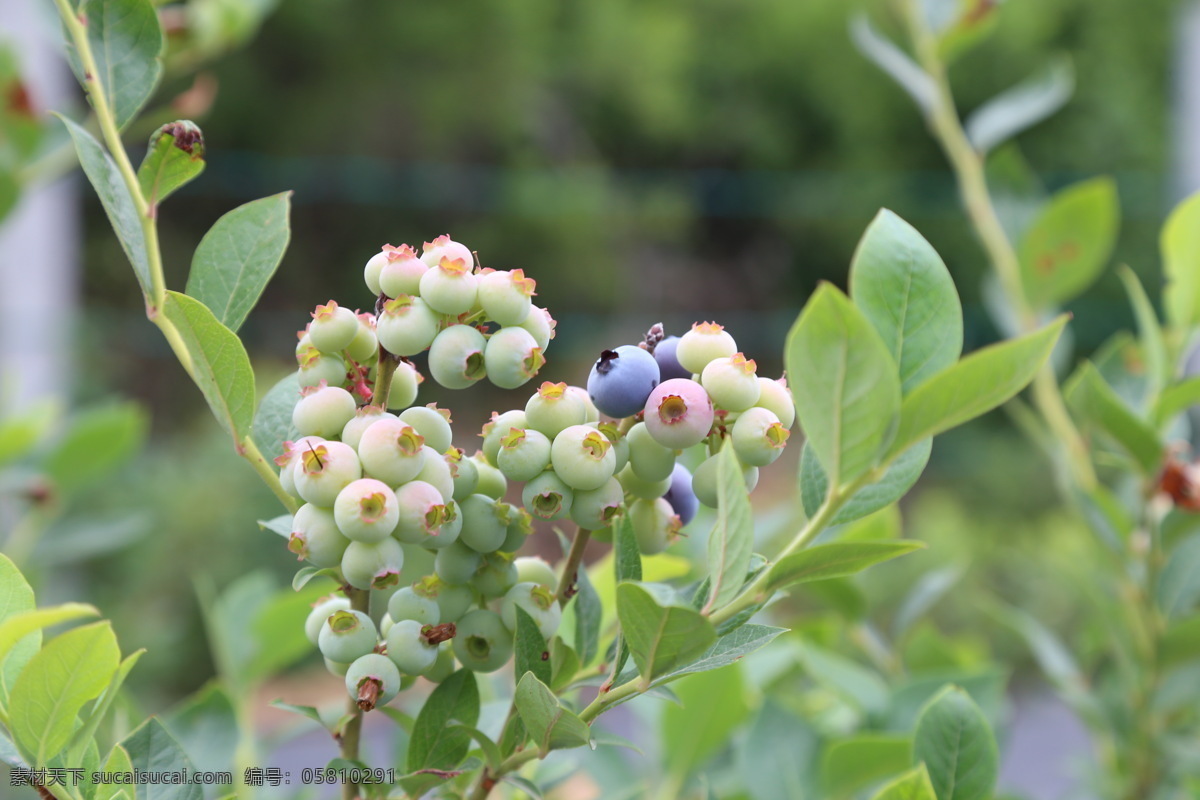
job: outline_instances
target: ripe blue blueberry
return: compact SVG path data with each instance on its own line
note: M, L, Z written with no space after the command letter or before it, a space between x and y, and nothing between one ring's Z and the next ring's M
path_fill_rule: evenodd
M694 517L698 510L699 502L692 488L692 474L684 465L676 463L670 478L670 487L663 497L670 505L675 513L680 519L682 525L687 525Z
M605 415L618 419L634 415L643 409L650 393L660 381L660 369L653 355L638 346L624 345L612 350L604 350L591 369L587 382L587 391L596 408Z
M674 378L690 378L692 374L681 365L676 355L676 351L681 337L669 336L658 343L655 347L653 355L660 371L660 380L664 381Z

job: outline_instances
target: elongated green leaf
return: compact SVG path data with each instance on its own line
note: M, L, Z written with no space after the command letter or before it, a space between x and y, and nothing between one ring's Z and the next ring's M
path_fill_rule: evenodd
M1065 386L1064 393L1070 408L1081 421L1095 426L1109 436L1136 461L1144 474L1149 475L1156 473L1160 467L1165 448L1152 426L1136 416L1104 380L1091 362L1084 362Z
M94 138L83 128L65 117L60 117L72 139L82 168L98 196L117 237L133 268L144 295L149 296L151 292L151 282L148 256L140 219L132 196L113 160Z
M566 686L570 685L582 666L579 656L560 636L555 636L549 644L551 674L550 687L556 693L560 693Z
M660 686L688 674L714 670L739 661L747 655L765 646L787 630L783 628L754 624L745 624L722 636L706 651L695 660L656 679L654 684Z
M282 454L284 442L296 440L299 435L292 422L293 409L301 398L298 375L294 370L279 381L263 396L253 420L253 438L260 450L270 460Z
M875 328L898 366L902 390L906 392L957 361L962 350L963 330L961 303L949 272L932 246L910 225L892 212L885 209L879 212L859 242L850 270L850 290L852 299Z
M830 284L822 284L809 300L787 337L784 357L788 374L806 378L793 383L792 390L800 422L811 446L835 487L853 480L876 465L892 438L901 399L897 366L875 328L841 292Z
M1173 622L1166 630L1160 643L1160 657L1163 664L1168 666L1200 659L1200 615L1193 615Z
M915 541L882 541L878 542L838 542L813 546L787 556L772 567L769 574L767 588L773 590L792 584L853 575L872 565L924 548L924 543Z
M100 724L109 711L128 675L146 651L141 649L131 654L121 661L104 692L93 705L85 717L82 725L72 738L69 750L68 763L78 763L87 747L94 744L94 738Z
M916 582L901 602L893 620L892 637L897 640L901 639L909 629L954 587L963 576L964 570L960 565L952 564L936 570L924 573Z
M275 707L303 716L315 722L322 727L328 727L316 708L312 706L296 705L287 703L280 700L274 700L269 704ZM394 709L381 708L380 711L390 711Z
M718 503L717 518L708 540L708 566L711 578L709 598L704 609L704 613L722 607L737 595L744 581L753 547L754 526L749 496L742 474L742 468L734 451L732 440L728 440L718 455L717 475Z
M804 800L818 797L813 777L817 771L811 766L821 744L818 734L805 720L789 711L768 694L764 699L761 709L749 726L738 752L739 770L742 783L752 800Z
M913 743L914 761L925 764L938 800L986 800L991 797L998 773L998 750L994 736L982 712L967 693L958 687L950 686L929 702L919 717Z
M899 429L890 452L894 456L921 440L950 429L981 415L1010 399L1028 384L1049 355L1067 320L1064 316L1039 330L1022 337L989 346L968 355L952 367L940 373L918 387L905 398L901 407Z
M255 400L254 376L244 347L236 335L216 319L208 308L193 298L174 292L168 292L163 312L176 327L192 359L194 378L216 418L233 437L239 450L241 441L250 432Z
M916 443L898 456L879 480L864 487L851 496L835 514L830 525L842 525L869 515L895 502L905 495L919 479L927 464L932 450L932 438L927 438ZM828 492L828 479L823 468L814 453L806 444L802 452L800 468L800 491L805 513L810 516L816 514Z
M1157 596L1160 608L1171 619L1182 617L1195 608L1200 599L1200 534L1193 534L1180 542L1174 549L1159 578L1157 589Z
M451 720L473 727L477 724L479 715L479 694L474 672L461 668L437 686L423 706L413 727L407 757L407 767L410 772L422 769L454 769L465 756L469 747L470 737L461 731L448 727Z
M293 515L289 514L284 514L268 520L259 520L258 524L262 529L270 531L285 538L289 538L293 529Z
M4 661L14 646L32 632L65 622L89 616L99 616L98 610L91 605L76 603L68 603L57 606L15 613L0 621L0 664Z
M203 135L198 126L186 119L162 125L150 138L148 149L137 174L143 196L152 207L159 205L169 196L199 175L205 167L205 145Z
M488 767L497 771L503 759L499 746L489 737L477 728L459 724L452 725L466 734L478 744L484 755Z
M1196 404L1200 404L1200 376L1196 376L1167 387L1160 396L1155 413L1155 417L1159 425L1167 423L1184 411Z
M8 557L0 552L0 624L17 615L32 611L35 607L34 592L21 572ZM7 658L0 659L0 707L7 707L11 688L25 666L41 648L42 636L40 629L32 632L15 644L10 650Z
M543 755L553 750L583 746L590 742L590 731L587 725L575 714L560 704L551 690L530 672L526 672L517 686L513 702L530 736L537 745L539 752Z
M633 529L633 525L629 515L625 514L621 516L614 532L615 573L617 582L629 580L635 581L642 580L643 574L640 550Z
M0 467L4 466L28 455L51 429L61 413L61 408L55 402L37 403L39 404L15 413L10 413L0 420Z
M580 568L577 575L577 592L573 601L575 615L574 648L582 665L589 666L598 653L603 609L598 595L585 569Z
M1119 210L1115 185L1110 178L1095 178L1069 187L1054 195L1047 206L1026 232L1020 244L1019 253L1022 278L1031 301L1039 308L1049 308L1073 298L1085 290L1100 276L1111 254L1119 224Z
M212 681L188 697L163 720L164 724L177 741L197 769L203 771L220 771L235 763L239 737L236 708L232 697L218 681Z
M34 756L37 766L45 765L67 745L73 732L77 714L87 702L97 697L105 689L118 666L120 655L116 639L108 622L99 622L68 631L54 638L31 659L14 684L9 710L11 731L19 744Z
M219 321L233 331L238 329L255 305L280 263L290 238L289 214L291 192L285 192L245 204L223 215L204 236L194 254L185 293L209 307Z
M79 10L87 25L89 42L98 68L98 79L119 128L125 127L136 115L155 90L163 70L161 58L164 47L164 39L156 10L151 0L84 0ZM78 77L83 81L82 68L77 58L72 57L72 64Z
M42 469L54 482L59 491L70 494L107 475L134 455L143 445L150 424L145 411L138 403L124 402L103 405L87 409L71 419L65 432L46 455L42 463Z
M552 668L548 645L531 616L523 609L518 606L516 610L517 628L515 635L514 654L515 668L514 675L522 676L529 671L543 684L550 684Z
M860 14L852 20L850 29L852 41L858 50L881 69L901 87L924 113L930 113L936 100L936 87L931 77L924 71L903 51L873 27L865 14Z
M912 762L912 739L905 735L867 733L831 742L826 748L821 771L823 783L828 797L841 797L853 794L888 776L909 768Z
M1074 89L1074 71L1068 58L1063 57L1053 61L1044 69L1022 82L990 99L968 117L965 124L966 133L972 144L981 153L985 153L1054 114L1069 100Z
M1171 213L1161 232L1160 245L1166 282L1163 297L1167 318L1175 326L1186 331L1200 322L1200 191L1181 202Z
M888 686L877 672L851 659L820 647L810 642L805 642L800 649L800 659L807 673L818 683L836 693L848 704L867 713L877 714L886 709L889 701Z
M664 764L667 773L685 779L730 741L736 728L748 717L750 710L741 673L736 666L728 666L723 669L693 676L676 687L682 703L663 707L660 717L660 740L663 744Z
M1118 270L1118 274L1126 289L1137 323L1141 347L1146 361L1145 370L1153 395L1160 393L1171 377L1171 369L1163 332L1153 305L1136 275L1127 265L1122 265Z
M105 763L104 772L110 775L124 775L132 773L133 769L132 763L126 750L121 745L115 745L110 753ZM114 784L98 784L95 789L96 793L93 800L116 800L130 797L125 791L127 787Z
M872 800L938 800L926 767L922 764L898 777L884 786L873 796Z
M194 767L178 743L157 718L152 717L128 736L121 744L126 751L134 770L142 772L194 772ZM139 787L138 800L203 800L203 790L199 784L149 784Z
M630 653L643 679L647 684L658 677L690 664L707 651L716 641L716 633L709 620L690 608L674 605L661 605L650 593L645 586L623 581L617 588L617 608L623 634L628 644Z

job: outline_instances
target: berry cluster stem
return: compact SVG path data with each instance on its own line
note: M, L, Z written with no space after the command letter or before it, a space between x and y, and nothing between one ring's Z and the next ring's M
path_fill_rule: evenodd
M339 744L341 758L350 761L358 761L364 711L359 706L356 698L349 698L347 702L347 712L349 717L342 730ZM369 613L369 591L348 587L346 591L352 610ZM342 794L344 800L357 800L359 788L355 783L348 782L343 785Z
M578 526L558 582L558 586L555 599L561 607L565 607L574 594L577 584L577 573L581 567L584 554L592 532Z

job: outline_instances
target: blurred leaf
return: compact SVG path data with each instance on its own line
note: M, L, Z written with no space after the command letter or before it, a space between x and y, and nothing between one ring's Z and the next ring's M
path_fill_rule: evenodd
M1119 210L1116 186L1111 178L1101 177L1075 184L1055 194L1021 239L1019 250L1022 278L1031 302L1038 308L1049 308L1074 298L1090 286L1103 272L1115 243L1119 225Z
M540 683L547 685L551 683L552 667L549 658L548 645L539 630L537 624L525 610L518 606L516 610L517 624L514 649L514 676L523 676L527 672L531 672Z
M121 743L127 753L134 770L141 772L194 772L194 767L178 743L157 718L151 717ZM202 800L203 792L199 784L148 784L138 791L139 800Z
M112 749L105 764L103 771L110 775L129 774L133 773L133 766L128 753L122 745L115 745ZM126 791L126 787L114 784L101 784L96 786L96 792L94 800L118 800L122 798L129 800L134 800Z
M1105 486L1099 484L1087 492L1077 491L1075 498L1085 520L1099 538L1114 549L1121 549L1136 525L1119 498Z
M814 759L819 745L818 736L806 721L796 716L767 696L755 718L751 723L739 752L741 782L753 800L803 800L817 795L807 792L810 773L809 764Z
M874 28L865 14L859 14L851 21L850 32L852 41L857 49L890 77L909 95L924 114L929 114L935 104L936 90L933 80L903 51Z
M215 590L200 577L197 581L197 592L200 596L209 642L217 668L217 672L227 683L235 694L247 690L245 669L256 656L259 646L254 629L255 621L262 610L275 594L274 582L266 572L258 571L242 576L226 587L219 595L215 595Z
M72 139L82 168L97 194L121 245L131 263L144 295L149 297L151 292L150 268L140 218L130 192L113 160L95 139L83 128L65 117L59 116Z
M84 718L82 725L73 735L67 755L67 763L80 763L82 756L89 747L95 747L95 736L100 724L111 709L129 674L145 652L145 649L139 649L122 660L103 693L92 706Z
M4 661L17 643L35 631L85 617L99 617L99 611L91 605L79 603L66 603L61 605L24 611L8 615L0 622L0 662Z
M515 787L527 795L534 800L543 800L544 796L538 786L528 779L515 774L508 774L500 779L500 782L507 783Z
M828 541L836 541L840 543L875 542L901 539L903 523L898 504L893 503L853 522L826 531L832 538ZM822 544L826 542L819 537L813 543Z
M941 669L919 673L912 673L910 677L893 688L886 716L882 723L890 730L912 730L928 702L948 684L953 684L963 689L983 711L988 719L998 719L1005 709L1009 671L1004 667L983 665L967 669Z
M735 598L741 590L748 567L754 542L754 524L748 489L743 478L741 466L730 438L718 453L717 476L718 505L716 522L708 538L707 560L711 583L709 597L703 611L707 612L721 608Z
M907 735L866 733L845 739L835 740L827 743L821 769L822 781L828 797L840 797L850 795L862 790L881 779L907 769L912 764L912 739Z
M818 683L836 692L847 702L865 712L874 714L885 710L888 702L888 689L882 678L875 672L850 659L806 641L800 651L802 664L810 676Z
M35 609L34 592L21 572L8 557L0 552L0 624L15 616ZM42 636L40 629L31 633L12 647L7 658L0 659L0 709L8 707L10 689L26 665L41 648Z
M901 602L894 618L892 628L892 637L896 640L901 639L906 631L949 591L963 576L964 570L957 565L951 565L934 571L924 573Z
M289 514L284 514L268 520L259 520L258 523L261 528L277 534L285 538L289 538L293 530L293 515Z
M728 745L734 731L749 714L741 673L735 665L693 676L676 687L682 704L664 707L660 719L660 740L663 744L664 767L667 773L677 776L682 781L715 754Z
M1164 452L1164 446L1153 428L1134 414L1107 384L1091 362L1084 362L1064 386L1064 396L1070 408L1081 421L1097 427L1106 434L1136 461L1144 475L1155 475L1160 468Z
M134 455L143 445L148 427L148 418L141 406L133 402L123 402L87 409L73 418L63 436L47 454L43 461L42 467L61 492L68 495L105 476Z
M858 491L835 513L830 525L839 525L859 519L891 504L905 495L918 480L928 462L932 447L932 437L918 442L906 450L893 461L879 481L869 484ZM800 489L805 512L810 517L816 513L828 491L828 480L823 468L806 442L802 452L800 470Z
M862 590L850 579L826 579L805 583L801 587L805 593L814 595L847 619L855 620L863 618L867 611L867 599Z
M296 705L284 702L280 700L274 700L269 704L275 707L303 716L315 722L323 728L327 727L318 710L313 706ZM390 712L395 710L382 706L379 710L386 712Z
M1045 676L1053 683L1067 702L1077 711L1092 719L1099 713L1098 702L1091 694L1087 678L1078 664L1074 654L1061 640L1056 633L1035 617L1021 609L1006 605L996 604L988 609L998 620L1011 628L1023 638Z
M530 672L526 672L517 685L513 703L527 730L543 756L553 750L583 746L590 742L590 729L578 716L560 704L550 689Z
M1161 232L1160 246L1166 283L1163 295L1166 316L1173 326L1181 330L1188 330L1200 322L1200 191L1190 196L1177 205L1168 218Z
M695 660L660 677L655 681L655 685L662 685L688 674L714 670L734 663L765 646L787 630L783 628L752 624L746 624L722 636Z
M961 354L963 335L962 309L958 294L947 268L933 247L911 225L885 208L878 213L859 242L850 269L850 291L853 301L875 328L898 366L902 391L907 392L928 378L955 363Z
M146 153L137 174L143 196L152 207L159 205L169 196L199 175L205 169L205 145L202 130L189 120L180 120L162 126L151 135Z
M208 308L193 298L174 292L167 292L163 313L175 326L192 359L193 377L218 421L233 437L239 450L243 438L249 434L254 413L255 397L254 376L244 347L236 335L216 319Z
M13 685L9 713L10 729L18 743L28 752L34 755L35 766L43 766L68 744L77 721L77 715L86 703L103 693L119 663L120 652L110 624L106 621L69 630L53 638L30 660Z
M597 593L591 582L586 569L579 569L577 576L577 592L574 598L575 619L574 648L578 655L580 663L585 666L590 665L598 653L603 610Z
M4 732L0 731L0 762L14 768L31 768L21 756L15 744L6 736Z
M136 115L153 93L162 75L163 69L161 57L164 49L164 38L155 7L151 0L83 0L78 12L86 21L88 37L98 71L97 76L118 128L124 128ZM71 49L71 63L78 79L86 85L81 62Z
M255 648L252 658L242 666L242 677L249 681L259 681L270 677L307 656L313 649L304 632L304 623L316 600L329 592L328 587L314 585L303 590L274 592L259 609L242 609L250 618L252 623L250 634Z
M1200 599L1200 534L1193 534L1178 544L1170 555L1159 577L1156 594L1160 608L1169 619L1176 619L1193 610Z
M1161 661L1165 666L1200 659L1200 615L1193 615L1172 622L1165 632L1159 644L1159 653Z
M185 293L211 308L218 322L236 332L255 305L280 263L290 238L289 214L291 192L286 192L246 203L223 215L203 237L194 254Z
M872 800L938 800L925 765L921 764L885 785L873 796Z
M477 743L484 755L488 767L496 772L503 759L500 749L496 743L479 729L469 726L457 724L453 724L452 727L459 729Z
M22 186L13 172L0 165L0 222L15 208L20 196Z
M766 589L776 590L792 584L853 575L872 565L886 561L925 547L925 543L914 541L885 541L881 542L840 542L811 546L783 558L771 568Z
M985 800L991 796L998 773L998 750L994 736L980 709L963 690L951 685L930 702L919 718L913 742L913 756L916 763L925 763L938 800Z
M10 415L0 419L0 466L4 466L29 454L34 448L51 430L60 413L56 404L51 402L38 404L19 413Z
M1167 424L1177 416L1195 405L1200 404L1200 376L1194 376L1167 387L1160 396L1155 411L1155 418L1159 425Z
M207 684L194 694L188 697L168 715L164 721L165 726L179 742L182 748L190 757L197 769L203 771L221 771L236 763L236 749L239 738L234 702L222 686L216 681Z
M919 441L960 425L991 410L1011 398L1028 385L1049 355L1067 320L1063 316L1039 330L1022 337L991 345L969 354L956 364L923 383L905 398L901 406L899 428L891 447L890 454L895 455Z
M822 283L808 301L788 335L785 350L786 374L807 377L791 386L800 422L808 438L805 447L811 447L835 487L851 482L876 465L891 440L900 403L900 386L895 363L878 333L850 300L832 285Z
M1140 281L1132 270L1126 265L1121 265L1117 271L1129 297L1139 331L1139 338L1146 361L1146 369L1154 396L1158 395L1170 380L1172 370L1170 365L1163 333L1157 314Z
M448 723L453 720L471 727L477 725L479 714L479 694L474 673L465 669L460 669L440 683L425 702L413 727L407 758L407 768L410 772L422 769L454 769L465 756L469 747L470 737L461 731L449 727Z
M338 568L319 568L312 565L307 565L300 568L293 577L292 584L293 591L299 591L305 587L314 579L320 577L325 577L330 578L336 581L340 581L341 577L340 572Z
M261 451L269 460L282 454L284 441L295 441L299 436L292 422L293 411L301 396L297 371L292 371L273 386L263 397L253 421L253 438Z
M617 594L618 615L630 652L644 681L648 684L654 679L689 664L708 650L715 642L717 637L712 625L706 618L691 609L676 605L661 605L644 586L623 581L618 587Z
M999 4L993 0L957 0L954 4L958 9L952 21L938 31L938 51L943 60L948 64L983 41L997 26Z
M1059 57L1048 64L1044 69L1022 82L1004 91L987 101L968 117L964 127L971 144L982 154L1051 116L1066 104L1074 91L1074 72L1069 58Z
M80 515L53 524L38 540L35 559L39 565L58 565L85 561L123 549L145 537L151 529L154 515L146 510L111 516L80 511Z

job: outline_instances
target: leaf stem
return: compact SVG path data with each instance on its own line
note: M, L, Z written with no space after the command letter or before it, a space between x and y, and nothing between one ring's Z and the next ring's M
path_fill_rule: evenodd
M573 595L574 588L577 584L577 574L582 562L584 553L592 532L577 526L575 535L565 561L559 580L555 599L561 607L565 607Z
M299 507L296 499L286 492L281 483L278 474L261 452L250 435L243 437L240 455L247 460L283 505L290 513L295 514Z

